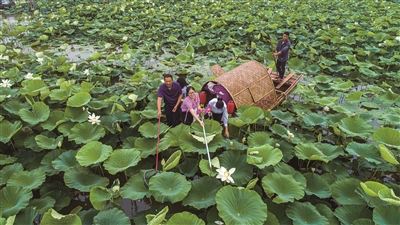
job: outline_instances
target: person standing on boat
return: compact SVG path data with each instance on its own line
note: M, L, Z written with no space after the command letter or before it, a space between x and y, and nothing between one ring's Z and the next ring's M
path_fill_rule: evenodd
M284 33L281 40L279 40L276 50L273 54L274 60L276 60L276 66L278 71L279 77L279 78L281 81L284 77L286 64L289 58L289 53L290 45L289 37L290 33L288 32L284 32ZM276 58L276 57L278 57L277 61Z
M162 114L161 111L162 100L164 99L164 112L166 116L166 125L174 127L180 124L180 113L181 111L179 106L181 102L182 96L182 90L179 83L173 81L172 75L166 74L164 77L164 84L161 85L158 90L157 109L158 107L158 118L160 118Z
M228 115L226 103L221 99L223 98L214 98L209 101L208 106L212 107L212 109L210 113L212 118L220 123L223 123L224 128L224 132L225 136L229 138L228 123Z
M200 124L202 126L204 125L203 120L202 122L197 114L197 110L200 110L200 101L199 94L195 92L195 90L192 86L188 86L186 90L187 90L187 96L184 100L182 104L181 109L182 113L181 114L181 118L184 124L189 125L195 120L197 120Z

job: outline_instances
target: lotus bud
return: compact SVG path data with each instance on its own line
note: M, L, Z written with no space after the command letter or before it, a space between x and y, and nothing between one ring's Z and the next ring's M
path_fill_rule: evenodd
M314 174L315 171L315 168L311 168L311 170Z
M163 166L166 164L165 159L162 159L161 164Z
M252 155L256 155L259 154L259 151L253 151L248 154Z
M233 147L233 142L230 142L230 147Z
M246 141L246 138L244 136L242 139L242 140L243 145Z
M59 147L57 148L61 148L62 144L62 143L63 142L59 141L57 146Z
M279 148L281 146L279 145L281 144L277 143L276 142L275 147Z
M326 106L322 109L326 112L329 112L330 108L327 106Z

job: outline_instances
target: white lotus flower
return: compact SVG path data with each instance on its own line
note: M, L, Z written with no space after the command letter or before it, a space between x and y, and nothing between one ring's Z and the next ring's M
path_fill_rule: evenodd
M1 84L0 82L0 86L3 87L11 87L12 85L9 79L5 79L1 81L3 82Z
M327 106L326 106L322 109L326 112L329 112L330 108Z
M233 168L232 168L228 171L225 167L221 166L222 167L216 170L218 173L217 177L215 178L220 179L222 180L220 181L225 181L229 183L234 183L234 181L232 177L231 176L235 171L237 169Z
M287 131L287 135L290 137L294 138L294 134L289 131Z
M25 75L24 78L30 80L28 79L33 79L33 74L28 72L29 73Z
M380 43L377 45L380 47L383 45Z
M240 27L239 26L239 30L242 30L244 28Z
M357 25L360 23L356 22L353 24Z
M125 41L129 40L128 39L127 35L126 37L125 35L122 39Z
M399 41L400 41L400 36L397 36L395 39Z
M216 224L219 225L223 225L225 224L221 221L217 221L219 220L213 222Z
M35 60L41 64L43 63L44 59L42 58L37 58L39 59Z
M11 95L7 95L6 98L11 98Z
M99 120L100 116L96 116L93 112L91 116L90 113L88 118L90 119L87 121L92 123L93 126L95 124L100 125L100 122L102 121Z
M342 28L337 28L337 30L340 30Z
M89 69L85 69L84 72L85 75L88 76L90 74Z

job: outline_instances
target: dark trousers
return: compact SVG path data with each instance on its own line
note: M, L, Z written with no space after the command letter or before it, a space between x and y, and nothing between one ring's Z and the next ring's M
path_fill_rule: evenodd
M279 75L279 77L282 79L283 78L285 73L285 69L287 61L282 61L284 62L277 61L276 64Z
M223 114L221 112L220 114L212 113L212 119L219 122L220 123L222 123L222 118Z
M180 116L181 110L180 106L178 106L176 111L174 112L172 112L174 106L170 106L166 105L164 106L164 110L166 117L166 123L169 127L170 126L174 127L180 124Z
M191 124L193 121L193 115L189 112L191 111L187 111L185 112L181 112L181 120L184 124L188 125L192 125Z

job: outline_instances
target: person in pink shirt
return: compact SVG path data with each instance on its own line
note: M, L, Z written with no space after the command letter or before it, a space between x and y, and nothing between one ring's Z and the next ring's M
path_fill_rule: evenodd
M194 121L194 119L198 121L202 127L204 125L203 120L202 122L197 114L197 110L200 110L200 103L199 94L195 92L195 90L192 86L188 86L186 91L187 95L182 104L181 109L182 113L181 114L181 118L184 124L189 125Z

